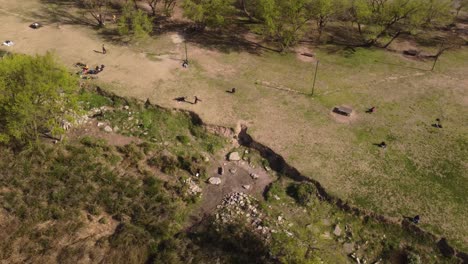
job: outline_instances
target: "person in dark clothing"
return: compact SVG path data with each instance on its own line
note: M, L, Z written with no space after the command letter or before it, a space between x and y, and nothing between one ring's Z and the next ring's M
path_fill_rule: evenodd
M106 54L107 52L107 51L104 44L102 46L102 54Z
M195 100L194 98L194 104L196 104L200 101L201 103L202 99L201 101L197 96L194 96Z
M230 93L234 94L236 92L236 88L232 88L230 92Z
M414 224L418 224L420 220L420 216L419 215L415 215L417 216L413 217L412 221Z
M184 60L182 66L182 67L187 68L188 66L188 61L186 60Z
M186 102L186 97L178 97L173 100L175 100L180 103L181 102Z
M366 109L366 113L374 113L376 111L376 107L374 106L372 107L367 110Z
M385 142L383 141L379 144L378 145L379 147L385 149L386 149L387 146Z

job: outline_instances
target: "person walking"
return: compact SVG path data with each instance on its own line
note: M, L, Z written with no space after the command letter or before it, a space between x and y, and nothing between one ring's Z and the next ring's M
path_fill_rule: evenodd
M200 101L201 103L202 99L201 101L197 96L194 96L194 104L196 104Z
M102 46L102 54L106 54L107 52L107 51L104 44Z

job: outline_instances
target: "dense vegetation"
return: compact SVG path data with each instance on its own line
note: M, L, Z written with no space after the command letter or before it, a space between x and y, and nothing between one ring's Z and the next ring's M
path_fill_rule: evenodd
M3 57L0 66L0 143L23 145L33 140L37 140L42 135L57 136L63 133L62 123L72 121L76 109L77 78L71 75L62 67L54 62L53 54L47 54L43 56L10 55Z
M183 7L184 15L197 24L196 30L202 30L206 27L219 30L232 29L233 25L247 25L246 29L261 34L264 38L276 43L282 51L296 44L308 33L315 32L314 37L317 42L337 40L323 39L323 33L327 31L327 26L334 22L341 22L341 27L346 27L348 36L343 40L347 45L366 46L389 46L392 41L402 34L413 34L429 28L442 27L451 24L460 11L467 8L467 0L387 0L383 1L369 0L292 0L288 1L278 0L186 0L178 2L174 0L154 0L138 1L134 0L132 5L128 1L94 0L77 0L83 7L87 8L100 26L104 26L105 18L110 15L109 7L119 7L122 11L122 16L119 20L119 30L120 34L148 33L152 32L150 14L159 21L166 17L171 15L176 3ZM150 6L151 13L140 11L143 6ZM331 26L330 31L336 30Z

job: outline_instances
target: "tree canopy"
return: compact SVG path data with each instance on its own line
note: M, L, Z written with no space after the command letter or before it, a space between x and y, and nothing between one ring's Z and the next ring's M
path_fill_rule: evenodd
M230 26L229 20L248 18L252 22L260 25L264 36L278 43L281 50L286 49L299 41L305 32L316 30L319 39L328 23L332 21L351 22L346 24L352 30L356 29L351 25L357 25L357 32L361 37L363 46L380 45L386 47L401 33L410 33L416 29L422 29L432 26L441 26L450 24L454 16L451 11L455 8L461 9L465 0L459 0L454 8L452 0L290 0L286 1L280 0L185 0L184 5L185 15L196 22L218 27Z
M144 37L151 33L153 29L153 21L144 11L135 9L132 5L128 4L123 7L122 14L118 21L118 31L120 35L128 35L139 38Z
M56 63L52 54L48 53L43 56L11 55L7 55L0 60L0 143L14 143L21 145L37 140L41 134L49 133L53 135L58 135L62 133L61 123L68 118L70 122L71 116L66 115L68 111L72 111L77 108L75 93L78 87L76 78L65 69Z

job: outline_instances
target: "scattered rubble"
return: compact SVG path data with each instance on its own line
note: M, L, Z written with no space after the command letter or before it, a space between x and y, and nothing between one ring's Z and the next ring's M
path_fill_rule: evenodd
M188 194L191 195L197 195L202 193L202 189L190 178L189 177L186 181L185 179L185 183L188 184Z
M260 211L258 207L258 203L256 199L244 193L239 192L235 192L230 194L225 197L220 205L218 205L218 211L215 215L215 219L216 223L222 225L235 222L241 219L249 223L252 229L264 236L265 238L269 238L271 231L264 221L264 215Z

